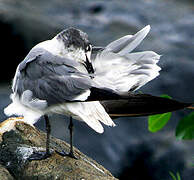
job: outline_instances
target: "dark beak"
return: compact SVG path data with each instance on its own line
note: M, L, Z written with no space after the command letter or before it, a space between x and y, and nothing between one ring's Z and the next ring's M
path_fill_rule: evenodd
M85 54L86 60L84 65L86 68L89 74L94 73L94 70L92 64L89 60L86 53Z

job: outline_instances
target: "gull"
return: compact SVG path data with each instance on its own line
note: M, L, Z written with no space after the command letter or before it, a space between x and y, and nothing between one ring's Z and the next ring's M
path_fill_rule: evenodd
M41 116L45 117L47 135L46 148L46 152L37 152L32 155L31 160L39 160L47 158L51 155L49 144L51 126L50 128L49 115L55 113L65 115L71 118L69 126L70 134L70 151L68 155L64 152L58 152L62 155L67 155L74 158L72 138L73 128L72 118L84 122L95 131L102 134L104 130L101 123L114 128L115 124L110 116L130 116L154 114L162 112L162 107L167 111L179 109L187 105L182 105L172 108L176 101L170 100L166 100L148 95L134 94L133 92L137 90L148 82L157 77L161 69L157 64L161 56L152 51L132 52L141 42L146 36L150 30L150 26L148 25L134 35L127 35L110 43L104 47L97 47L93 46L88 39L88 35L80 30L75 28L68 28L56 35L53 39L42 42L33 47L22 62L18 66L13 80L12 87L13 92L10 96L12 103L3 110L7 116L16 115L23 116L23 121L32 125L36 123ZM158 108L154 110L156 102L162 102ZM111 104L114 104L114 112L111 108ZM151 103L150 109L147 109ZM168 108L169 103L172 105Z

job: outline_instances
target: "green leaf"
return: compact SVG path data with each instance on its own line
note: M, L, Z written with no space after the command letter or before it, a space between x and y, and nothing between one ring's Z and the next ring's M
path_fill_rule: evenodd
M149 116L148 119L148 130L151 132L156 132L163 128L166 125L170 118L172 114L171 112L167 112L169 113L158 114ZM170 99L171 97L167 95L161 95L161 97L168 98Z
M191 112L191 113L180 120L179 123L176 128L176 136L177 140L190 140L194 139L194 112Z
M169 173L173 180L177 180L175 175L170 171Z
M159 96L161 97L171 99L173 98L168 95L164 94Z
M148 127L149 131L154 132L156 132L163 128L167 123L168 122L170 118L172 113L171 112L167 112L169 113L158 114L150 116L149 115L148 122Z
M171 171L169 173L173 180L181 180L181 177L178 171L176 174L176 177Z
M181 180L181 177L178 171L176 174L177 175L177 179L180 180Z

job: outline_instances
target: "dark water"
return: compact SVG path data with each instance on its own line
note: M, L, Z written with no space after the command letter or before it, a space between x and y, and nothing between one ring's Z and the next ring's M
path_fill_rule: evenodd
M152 28L150 33L144 41L135 51L152 50L162 55L160 63L162 70L160 76L143 87L141 91L154 95L167 94L178 100L192 102L194 101L194 23L194 3L191 1L160 0L156 1L152 0L124 1L81 1L81 0L69 1L28 1L17 0L13 2L4 0L0 4L0 18L1 34L3 34L1 41L2 56L1 60L5 62L7 68L6 72L0 72L0 78L2 82L10 82L15 70L16 66L25 56L32 46L39 42L52 37L58 32L64 28L71 26L77 27L88 33L92 43L96 45L104 45L126 34L132 34L146 25L150 24ZM182 110L174 113L172 119L168 124L161 132L153 134L147 131L147 118L123 118L114 121L118 125L114 128L109 128L105 127L105 133L101 135L88 128L84 123L75 122L75 146L111 171L114 175L123 179L131 178L132 179L143 179L166 180L171 179L168 173L170 171L175 172L179 171L184 180L191 179L194 175L193 168L189 165L192 161L194 143L175 141L174 132L177 122L190 111ZM57 137L63 139L68 140L68 135L67 128L68 120L61 116L52 116L52 134ZM9 102L9 97L10 87L7 85L3 85L0 89L0 120L6 119L3 113L3 109ZM44 121L38 121L37 127L44 129Z

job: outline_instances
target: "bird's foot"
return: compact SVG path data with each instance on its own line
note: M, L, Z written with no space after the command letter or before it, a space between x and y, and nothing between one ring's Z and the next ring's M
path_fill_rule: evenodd
M66 156L70 157L74 159L78 159L71 150L69 153L67 153L64 151L59 152L59 151L56 150L56 152L60 155L64 157L65 156Z
M32 153L28 159L29 161L36 160L42 160L46 159L52 155L52 153L50 152L36 151L38 152L33 152L33 155Z

